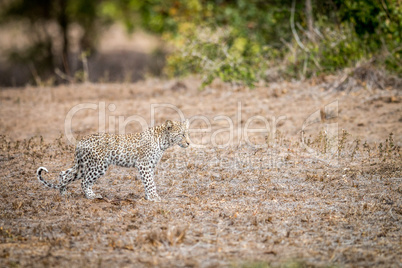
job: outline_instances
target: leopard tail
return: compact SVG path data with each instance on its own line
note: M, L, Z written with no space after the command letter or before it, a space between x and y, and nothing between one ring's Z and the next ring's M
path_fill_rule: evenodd
M48 170L44 167L39 167L36 173L37 173L37 176L38 180L48 187L51 188L55 189L59 189L60 187L61 186L50 183L43 179L41 174L43 170L44 171L47 173L48 173Z

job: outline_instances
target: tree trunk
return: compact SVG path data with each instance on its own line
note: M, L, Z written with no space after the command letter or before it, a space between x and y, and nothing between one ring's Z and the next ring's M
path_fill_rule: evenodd
M68 17L66 12L67 6L67 1L69 0L60 0L60 7L59 22L62 32L63 43L62 48L62 58L63 62L64 70L67 75L70 75L69 62L69 50L68 29Z

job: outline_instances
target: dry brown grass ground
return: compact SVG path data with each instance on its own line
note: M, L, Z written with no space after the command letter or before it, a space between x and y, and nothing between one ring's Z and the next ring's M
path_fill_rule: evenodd
M266 263L275 266L286 264L321 266L371 266L400 267L402 262L401 235L402 204L401 159L402 126L401 91L393 89L382 90L362 88L346 92L333 91L328 85L338 78L330 77L320 81L282 83L250 90L241 88L233 89L219 82L202 91L198 91L199 80L190 79L183 82L151 80L134 84L96 84L0 90L0 123L1 130L0 151L0 266L74 266L106 267L123 266L258 266ZM214 148L209 141L211 134L200 133L191 137L197 142L204 142L207 148L169 149L161 161L156 176L156 182L162 203L152 203L144 200L143 188L135 170L112 167L93 189L105 197L105 200L86 200L82 195L79 183L70 184L68 196L61 197L57 191L47 189L34 177L38 166L46 166L50 172L46 178L54 182L58 173L72 164L74 148L63 136L66 113L79 103L116 104L115 111L106 110L106 127L110 125L109 117L140 115L149 122L151 104L169 103L178 107L187 116L204 115L212 121L212 132L227 126L226 120L212 120L216 115L225 115L237 122L238 104L240 100L242 110L241 126L245 125L248 118L258 115L268 118L286 116L278 125L275 138L258 133L252 138L253 142L268 143L268 148L257 149L237 144L225 149ZM325 106L338 100L338 116L323 123L338 123L339 133L336 156L324 157L318 154L327 151L328 142L320 124L312 125L305 134L310 140L309 145L317 153L309 153L300 144L300 131L304 120L319 109L325 120ZM75 137L97 131L99 110L78 111L71 121ZM156 112L156 123L178 117L171 109L161 109ZM228 131L216 135L217 143L225 143L229 137ZM126 131L139 131L139 124L127 125ZM264 127L261 121L255 121L255 127ZM192 127L204 127L198 120Z

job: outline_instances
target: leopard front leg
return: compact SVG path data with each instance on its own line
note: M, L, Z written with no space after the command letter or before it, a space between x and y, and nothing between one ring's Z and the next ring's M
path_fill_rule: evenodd
M145 189L145 199L149 200L150 201L159 202L162 200L161 199L157 193L154 181L154 168L149 164L142 165L138 167L141 178L142 181Z
M95 194L92 189L93 183L94 185L94 180L86 180L84 179L81 184L82 188L86 198L89 199L102 199L103 197L99 194Z

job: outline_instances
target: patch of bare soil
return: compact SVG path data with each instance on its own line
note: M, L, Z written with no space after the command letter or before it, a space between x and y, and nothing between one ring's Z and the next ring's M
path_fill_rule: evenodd
M192 266L196 267L285 265L308 266L368 266L399 267L402 262L401 234L402 206L401 146L402 134L401 91L393 88L384 89L366 88L363 84L357 89L339 91L330 86L340 77L327 77L306 82L280 83L254 89L236 88L217 82L204 90L198 90L199 80L170 81L148 80L133 84L89 84L17 89L1 89L0 97L0 266L84 266L88 267L135 266ZM71 168L75 146L67 140L65 126L71 123L73 138L102 130L113 132L132 132L141 130L141 122L149 124L153 113L156 124L179 117L173 106L192 120L191 128L201 131L190 134L194 145L187 149L175 147L166 152L157 169L155 180L162 203L144 201L144 190L135 170L111 167L94 187L94 191L103 195L105 200L85 200L78 182L69 185L67 196L60 196L57 191L45 188L34 175L40 165L48 168L47 180L55 182L60 171Z

